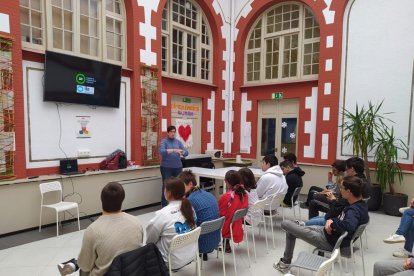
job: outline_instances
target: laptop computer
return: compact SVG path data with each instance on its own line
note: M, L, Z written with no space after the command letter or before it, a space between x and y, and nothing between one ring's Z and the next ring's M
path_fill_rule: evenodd
M65 160L60 160L60 174L65 175L72 175L81 174L84 172L78 172L78 164L77 159L63 159Z

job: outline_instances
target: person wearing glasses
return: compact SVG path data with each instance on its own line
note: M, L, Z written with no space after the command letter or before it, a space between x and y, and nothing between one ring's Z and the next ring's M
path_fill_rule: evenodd
M176 134L176 127L172 125L167 128L167 137L162 140L159 147L159 151L162 158L161 162L160 167L163 185L162 184L161 203L162 207L165 207L168 203L164 196L165 181L172 176L177 177L182 171L182 167L181 156L186 157L188 154L188 152L181 141L175 138Z

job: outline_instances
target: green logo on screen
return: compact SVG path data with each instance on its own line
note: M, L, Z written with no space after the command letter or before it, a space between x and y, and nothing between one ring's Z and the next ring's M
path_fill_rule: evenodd
M77 74L76 74L75 78L76 82L80 85L85 83L86 81L86 77L83 73L79 73Z

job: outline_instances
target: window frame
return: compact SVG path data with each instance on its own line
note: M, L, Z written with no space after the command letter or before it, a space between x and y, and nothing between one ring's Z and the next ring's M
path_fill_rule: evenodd
M119 0L120 10L120 14L106 10L106 0L97 0L98 7L97 11L98 15L98 45L97 50L98 54L97 56L81 53L80 48L81 43L80 20L81 16L80 7L80 0L71 0L73 13L72 24L73 35L72 50L67 50L53 47L53 23L52 0L40 0L41 7L42 35L42 44L35 44L22 40L22 48L25 50L35 50L42 51L49 50L70 55L75 55L84 58L105 62L118 65L125 67L127 63L126 58L126 52L127 40L126 29L127 21L124 0ZM121 60L109 59L108 56L107 34L106 23L107 17L121 22ZM19 2L19 7L21 10L21 6Z
M293 82L294 81L302 81L317 80L320 73L316 74L304 75L304 50L305 44L319 42L319 55L320 53L320 35L316 38L305 39L305 29L304 24L306 8L313 16L313 17L320 27L320 26L314 14L310 8L302 3L294 2L284 2L273 6L266 10L255 20L250 29L246 38L244 50L244 66L243 79L245 85L250 86ZM272 10L285 5L295 5L299 6L299 23L297 28L287 30L283 30L269 34L266 33L267 23L268 18L267 14ZM293 34L297 34L298 38L297 69L296 68L297 75L293 77L283 77L283 66L284 40ZM266 57L267 51L266 40L274 38L279 38L278 76L276 79L266 79ZM259 80L248 80L248 73L247 69L248 63L248 55L260 52L260 59ZM261 47L249 49L249 42L252 34L260 20L262 20L260 43Z
M162 76L175 78L198 83L212 84L213 76L213 41L211 29L208 21L203 11L199 5L193 1L189 0L196 9L197 11L197 16L196 29L186 26L172 20L172 10L173 0L168 0L162 12L167 8L166 23L166 30L161 26L161 51L163 51L162 40L164 36L166 40L166 58L167 66L166 64L167 71L162 71L164 61L161 56L161 66ZM173 31L174 29L183 33L183 52L181 62L182 60L182 74L173 73ZM187 38L189 34L197 37L196 42L196 76L194 77L187 76L187 61L188 63L187 54ZM201 79L202 74L201 59L202 49L209 50L208 59L209 64L208 68L208 79ZM208 35L209 44L202 44L202 38L203 34L202 29L202 22L204 21Z

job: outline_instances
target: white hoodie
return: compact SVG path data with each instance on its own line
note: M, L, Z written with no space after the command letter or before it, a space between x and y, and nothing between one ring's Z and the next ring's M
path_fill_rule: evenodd
M284 175L282 170L281 170L280 166L276 165L267 169L265 173L260 178L257 183L256 191L259 198L260 199L266 198L268 196L276 193L279 194L287 194L288 186Z

